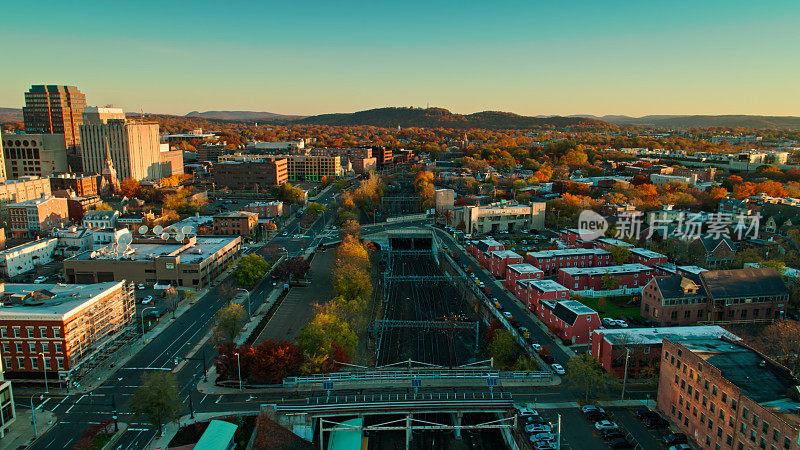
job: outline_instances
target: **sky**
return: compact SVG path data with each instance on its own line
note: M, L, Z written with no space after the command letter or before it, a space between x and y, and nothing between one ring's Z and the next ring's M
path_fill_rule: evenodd
M408 0L402 2L346 0L254 1L229 0L222 2L196 0L82 1L9 1L0 7L0 42L4 43L0 59L0 107L21 107L30 84L67 84L79 86L90 105L115 105L130 111L181 114L194 110L245 110L304 115L353 111L388 106L438 106L461 114L494 109L527 115L618 114L637 116L651 114L733 114L800 115L800 0L621 1L497 0L486 1Z

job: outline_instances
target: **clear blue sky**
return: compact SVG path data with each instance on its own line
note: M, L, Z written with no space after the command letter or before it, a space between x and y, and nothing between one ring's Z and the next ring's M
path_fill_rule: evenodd
M183 114L192 110L253 110L292 114L346 112L382 106L439 106L463 113L497 109L524 114L755 114L800 115L800 0L588 1L532 0L454 1L250 1L230 0L222 2L168 0L55 2L43 1L9 1L0 7L0 42L4 42L0 78L0 106L20 107L29 84L77 84L92 105L114 104L127 110Z

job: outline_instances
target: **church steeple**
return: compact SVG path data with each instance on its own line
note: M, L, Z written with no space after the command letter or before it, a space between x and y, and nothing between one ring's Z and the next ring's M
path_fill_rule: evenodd
M111 155L109 141L107 133L105 136L105 143L106 157L105 166L102 172L102 177L107 187L115 193L120 191L120 187L119 181L117 179L117 173L113 166L113 161Z

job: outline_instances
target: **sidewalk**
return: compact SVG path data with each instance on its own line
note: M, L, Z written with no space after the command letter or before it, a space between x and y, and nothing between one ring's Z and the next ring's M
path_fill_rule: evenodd
M34 437L34 430L31 419L31 410L28 408L22 409L18 404L16 409L17 415L16 420L7 431L5 435L0 442L0 450L24 448L30 445L39 437L45 434L56 422L56 415L50 411L46 410L36 410L36 437Z

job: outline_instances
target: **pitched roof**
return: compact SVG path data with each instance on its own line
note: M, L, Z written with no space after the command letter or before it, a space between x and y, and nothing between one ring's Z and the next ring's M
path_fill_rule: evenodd
M699 276L708 295L716 299L762 296L788 295L788 291L776 268L745 268L743 269L703 271Z
M560 319L571 326L574 325L577 318L582 315L597 313L592 309L575 300L557 301L553 309L553 314Z
M699 238L699 240L703 246L706 252L711 252L715 250L719 245L723 244L728 246L732 251L736 251L736 246L731 239L723 236L719 237L708 236L704 236Z
M685 275L673 275L666 277L659 277L654 279L663 298L666 299L673 299L694 298L705 297L706 293L697 275L691 274L687 274ZM684 292L682 286L686 281L691 282L697 285L698 289L696 293L691 294Z

